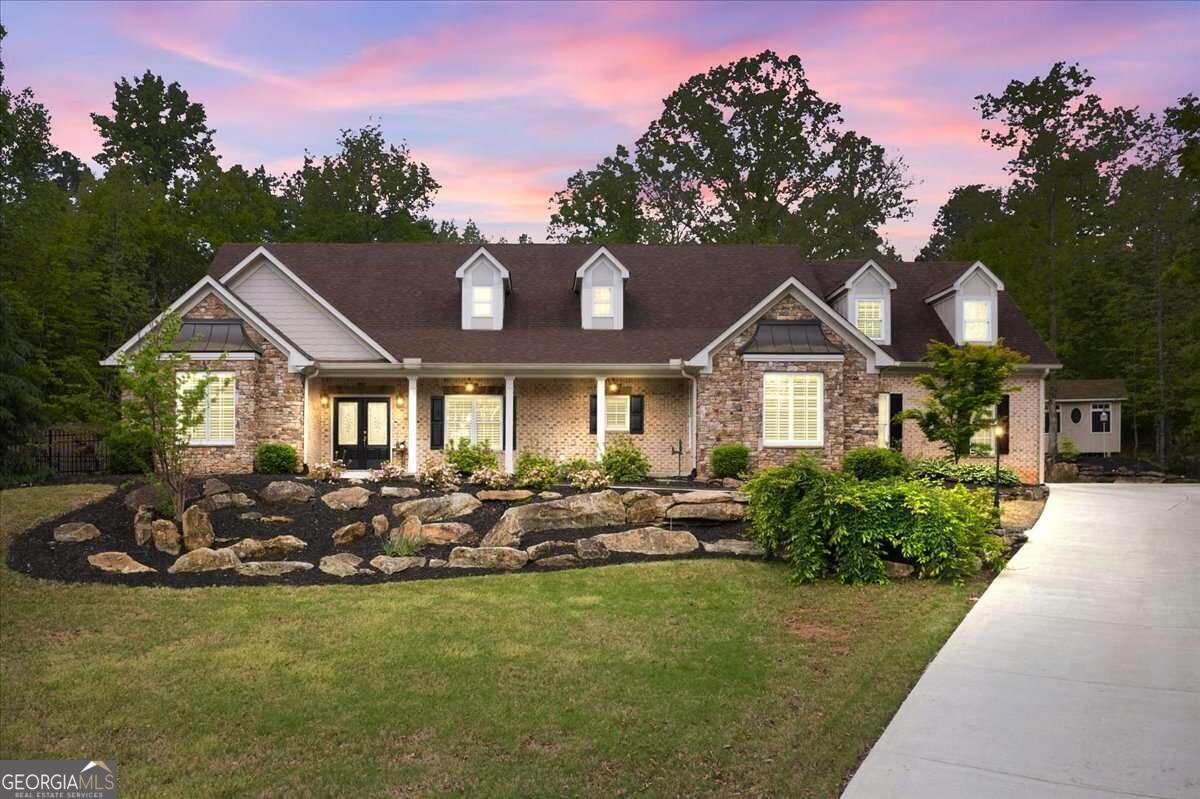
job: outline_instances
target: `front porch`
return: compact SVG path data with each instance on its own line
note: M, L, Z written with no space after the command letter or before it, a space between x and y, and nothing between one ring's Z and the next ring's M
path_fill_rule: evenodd
M503 469L513 472L519 452L529 451L559 459L574 458L600 459L606 443L618 436L630 436L650 459L652 477L670 477L691 472L694 467L692 382L688 378L614 374L589 376L507 375L476 376L455 374L382 376L322 371L306 379L304 450L309 466L339 458L352 470L366 470L389 460L403 464L407 473L414 473L428 455L461 438L489 443L498 453Z

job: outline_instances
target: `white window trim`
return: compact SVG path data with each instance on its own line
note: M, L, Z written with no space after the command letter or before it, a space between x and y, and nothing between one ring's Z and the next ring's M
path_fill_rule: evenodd
M996 321L997 303L994 296L973 295L961 296L959 301L960 335L962 343L981 344L994 344L996 340ZM968 339L966 335L967 323L965 311L967 303L979 303L985 305L988 309L988 336L983 339Z
M505 430L504 421L504 399L502 395L484 394L464 394L450 394L444 395L444 401L454 398L466 398L472 400L469 442L473 444L478 443L478 422L477 403L480 398L489 398L494 397L500 401L501 409L501 432L499 445L492 451L503 452ZM443 447L450 447L457 439L451 439L448 431L449 414L443 410Z
M820 372L764 372L760 396L761 408L761 447L766 448L811 448L824 447L824 374ZM785 376L811 376L817 379L818 396L817 409L817 438L811 441L801 440L769 441L766 434L766 406L765 397L767 378L774 375Z
M473 320L486 318L490 320L493 319L495 312L495 287L491 285L483 286L479 286L471 285L471 316ZM479 296L481 290L485 290L487 294L486 302L487 306L487 313L479 313L479 307L482 301Z
M1112 431L1113 413L1111 403L1105 402L1092 402L1090 410L1091 411L1090 422L1091 434L1096 435L1109 435ZM1109 430L1095 430L1096 422L1096 416L1101 413L1107 414L1107 421L1109 426Z
M215 377L214 382L230 378L233 384L233 400L232 404L233 426L233 435L228 439L198 438L189 438L187 445L191 447L232 447L236 445L237 431L238 385L236 372L226 371L211 372L200 370L190 371L185 370L175 373L178 375L183 374L209 376ZM209 383L204 400L204 424L207 431L211 426L209 389L213 383Z
M631 425L631 395L625 394L607 394L605 400L605 411L606 415L605 428L606 432L623 433L629 433ZM620 427L614 426L609 422L607 414L612 408L612 400L623 400L624 408L624 426Z
M888 334L890 327L888 298L875 295L853 295L853 322L856 328L873 341L880 343L886 343L889 338ZM878 302L880 306L880 335L876 337L868 334L859 326L858 317L859 305L863 302Z
M592 294L592 309L591 316L594 318L615 318L615 288L612 286L592 286L591 290ZM607 313L603 313L597 310L600 304L597 293L602 290L606 290L609 292L607 302L608 309Z

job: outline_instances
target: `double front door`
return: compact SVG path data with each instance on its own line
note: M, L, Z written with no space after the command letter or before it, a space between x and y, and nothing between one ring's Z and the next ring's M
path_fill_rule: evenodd
M334 458L341 461L350 469L364 469L376 467L388 461L390 453L390 403L387 398L365 397L340 397L335 400L333 425L334 433Z

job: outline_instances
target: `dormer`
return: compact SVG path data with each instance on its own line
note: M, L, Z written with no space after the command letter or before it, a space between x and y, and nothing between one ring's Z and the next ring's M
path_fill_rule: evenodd
M505 295L512 289L508 270L482 246L457 269L455 275L461 285L461 324L463 330L503 330Z
M623 330L624 286L630 272L606 248L601 247L576 270L574 289L580 296L582 329Z
M868 261L852 275L827 298L834 302L834 307L853 325L874 342L883 345L891 344L892 308L892 294L897 285L894 279L881 267L872 260Z
M999 337L998 322L998 292L1004 290L1004 283L980 262L976 262L959 276L953 283L938 290L926 297L925 302L933 306L947 330L953 335L956 344L974 343L983 344L994 344Z

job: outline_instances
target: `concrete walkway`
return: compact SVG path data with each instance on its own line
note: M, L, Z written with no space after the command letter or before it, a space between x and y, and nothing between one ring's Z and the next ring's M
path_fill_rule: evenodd
M1047 507L1025 546L983 595L928 668L849 784L843 799L927 797L1169 797L1200 797L1200 485L1079 484L1053 486Z

